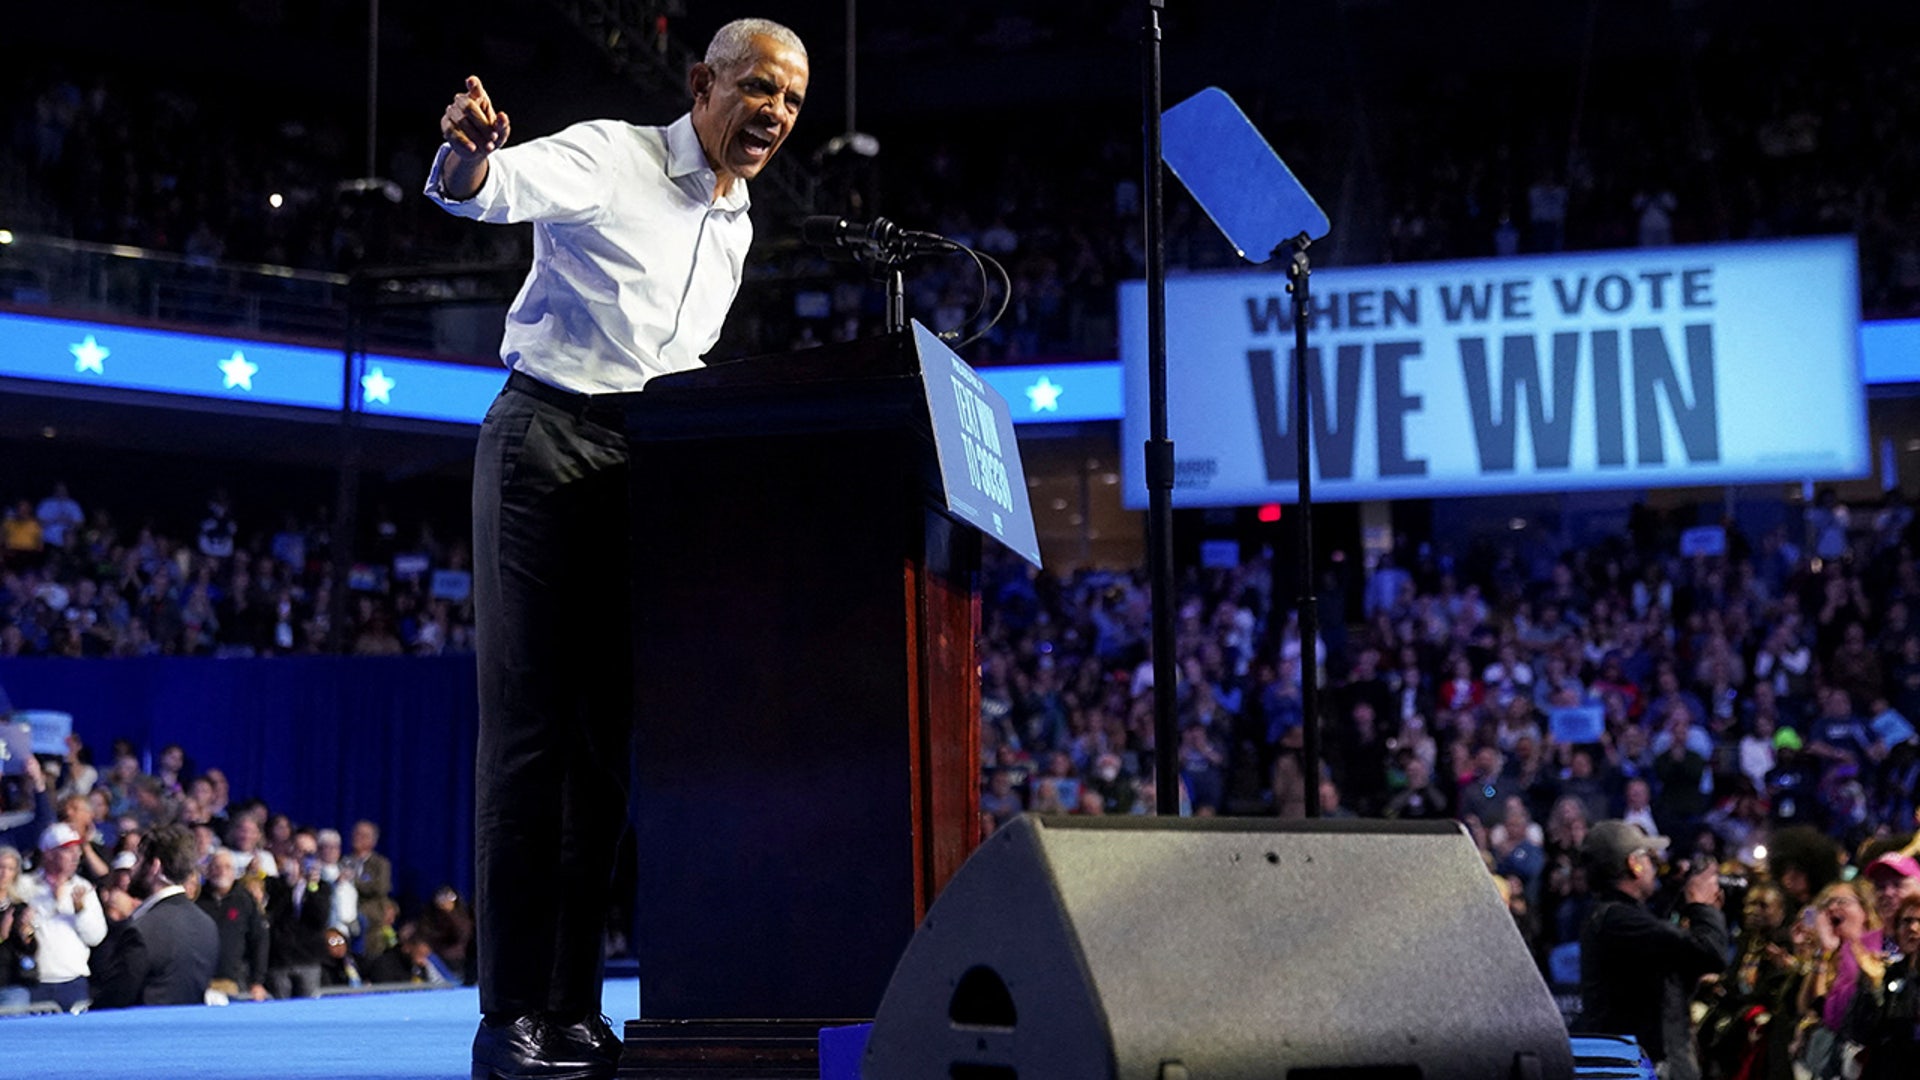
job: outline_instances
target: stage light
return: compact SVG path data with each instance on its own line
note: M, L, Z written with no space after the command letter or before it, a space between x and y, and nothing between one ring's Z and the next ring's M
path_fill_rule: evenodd
M10 245L14 240L14 236L10 230L0 229L0 245Z
M284 200L280 192L274 192L269 195L268 200L270 207L277 210L282 207Z
M1275 503L1268 503L1259 507L1257 513L1258 520L1263 523L1277 523L1281 521L1283 512L1281 504Z

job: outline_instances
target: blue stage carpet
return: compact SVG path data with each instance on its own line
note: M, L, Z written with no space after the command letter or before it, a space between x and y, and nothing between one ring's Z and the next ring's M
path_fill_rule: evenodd
M471 988L352 995L312 1000L235 1004L224 1007L135 1008L79 1015L46 1015L0 1018L0 1076L53 1080L120 1080L131 1077L187 1080L467 1080L471 1039L478 1019L477 992ZM638 980L618 979L606 982L602 1006L618 1032L638 1011Z

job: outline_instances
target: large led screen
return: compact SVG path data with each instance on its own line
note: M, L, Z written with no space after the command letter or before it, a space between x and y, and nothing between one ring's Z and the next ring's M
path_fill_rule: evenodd
M1335 501L1833 479L1864 476L1869 464L1860 357L1856 252L1851 237L1312 271L1308 356L1314 496ZM1269 271L1171 277L1167 284L1169 433L1175 444L1175 505L1220 506L1291 500L1297 489L1291 301L1284 276ZM1127 395L1122 445L1137 447L1148 437L1144 283L1120 286L1121 350ZM1125 496L1132 507L1147 503L1138 455L1126 454Z

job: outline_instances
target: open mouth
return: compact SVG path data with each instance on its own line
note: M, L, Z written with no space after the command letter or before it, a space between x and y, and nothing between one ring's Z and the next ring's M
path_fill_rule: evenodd
M775 137L769 133L743 128L739 141L748 155L757 159L763 159L771 153L775 145Z

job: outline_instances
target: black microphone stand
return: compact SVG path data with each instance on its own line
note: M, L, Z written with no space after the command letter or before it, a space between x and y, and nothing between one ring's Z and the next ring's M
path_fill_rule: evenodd
M903 266L909 256L904 249L898 249L888 246L878 246L860 251L855 258L873 279L884 281L886 292L886 332L904 331L907 327L904 295Z
M1295 340L1293 372L1298 497L1297 521L1302 582L1298 621L1301 641L1302 773L1306 790L1305 811L1308 818L1320 818L1319 771L1321 756L1321 735L1317 705L1318 622L1312 520L1308 330L1311 309L1309 299L1310 264L1307 251L1312 239L1304 232L1283 244L1280 250L1289 252L1286 268L1293 305Z
M1176 749L1177 670L1175 660L1175 581L1172 538L1172 494L1174 483L1174 445L1168 434L1163 155L1161 121L1162 108L1161 29L1159 19L1165 0L1146 0L1143 32L1144 192L1150 438L1144 448L1144 473L1149 496L1147 549L1152 605L1151 650L1153 659L1155 719L1155 813L1172 817L1180 812Z

